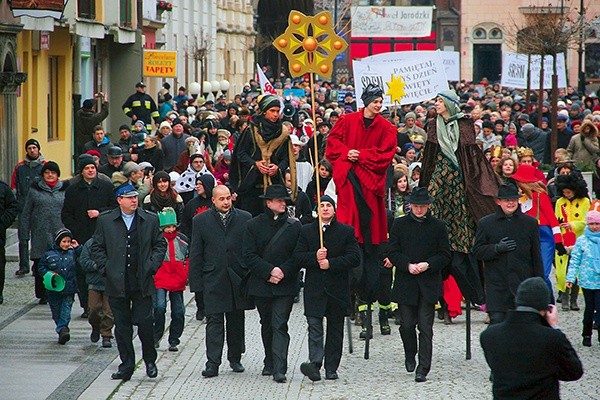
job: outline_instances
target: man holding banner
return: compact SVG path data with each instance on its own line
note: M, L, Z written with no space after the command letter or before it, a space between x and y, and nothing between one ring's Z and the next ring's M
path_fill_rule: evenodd
M395 152L397 142L396 130L392 124L380 115L383 98L383 89L370 83L363 91L361 97L365 107L356 112L342 116L335 125L329 135L325 157L333 164L333 179L337 189L338 199L337 217L340 222L353 226L355 235L360 243L363 253L363 271L358 293L363 303L370 303L376 301L379 285L380 267L381 263L378 257L378 248L381 243L387 242L388 234L385 203L384 204L386 174ZM370 320L365 323L363 317L363 327L367 327L366 337L372 335Z

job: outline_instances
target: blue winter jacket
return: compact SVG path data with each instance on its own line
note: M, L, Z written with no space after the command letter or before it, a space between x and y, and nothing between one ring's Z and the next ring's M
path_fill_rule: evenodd
M585 289L595 290L600 289L600 250L597 249L600 245L600 234L591 233L587 227L586 227L583 235L578 238L571 254L566 281L574 283L577 278L579 286ZM594 252L594 246L596 249Z
M72 294L77 293L76 274L75 270L76 266L77 251L71 248L64 252L59 246L53 245L51 249L46 252L40 260L38 268L39 275L43 278L48 271L56 271L65 281L65 288L59 293L64 294Z

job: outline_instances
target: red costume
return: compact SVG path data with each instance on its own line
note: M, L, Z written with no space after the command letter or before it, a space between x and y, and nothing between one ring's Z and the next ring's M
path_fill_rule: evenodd
M360 243L364 243L364 237L360 227L359 212L352 185L348 178L348 174L352 170L356 175L360 184L365 200L372 213L372 218L370 224L372 245L387 242L388 234L386 212L384 200L385 191L386 174L395 153L397 142L396 130L393 125L380 115L376 115L369 127L365 127L363 108L357 112L342 116L335 124L327 139L326 158L333 164L333 178L338 196L336 216L339 221L354 227L355 235ZM353 149L361 151L357 162L348 161L348 152Z

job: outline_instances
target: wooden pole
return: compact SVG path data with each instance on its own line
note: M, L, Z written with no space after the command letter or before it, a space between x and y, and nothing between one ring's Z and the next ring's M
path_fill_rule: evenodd
M316 198L318 220L319 222L319 233L320 245L321 249L324 245L323 236L323 225L321 213L319 211L321 199L319 168L319 160L317 134L316 128L313 132L314 152L314 164L316 184L316 192L317 200ZM311 102L312 119L314 123L316 119L315 101L314 80L314 73L310 73Z

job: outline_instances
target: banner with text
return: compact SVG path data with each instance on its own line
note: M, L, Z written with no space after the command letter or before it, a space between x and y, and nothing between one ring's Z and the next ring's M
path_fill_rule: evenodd
M386 93L389 89L386 83L391 81L392 75L396 77L400 76L405 85L403 89L405 93L401 100L401 104L413 104L432 99L442 90L448 89L448 83L442 58L439 51L417 51L413 52L402 52L394 53L398 56L376 60L371 57L361 60L353 60L354 79L356 90L356 99L359 106L363 106L361 99L362 91L369 83L373 83L381 87ZM388 106L393 105L389 96L384 96L383 105Z
M433 7L385 7L357 6L352 8L352 16L351 37L426 37L431 35L432 23Z
M527 88L528 55L524 54L507 52L503 52L501 85L505 87L518 88ZM530 89L539 89L540 83L540 75L541 55L531 55L531 60L529 63L531 72L530 79ZM557 64L558 88L565 88L567 85L566 70L564 53L557 54ZM552 89L553 61L553 56L544 56L544 89Z
M143 68L144 72L143 75L147 77L177 77L177 51L144 50Z
M441 56L448 81L460 81L460 56L459 52L453 51L447 51L437 50L435 51L419 51L418 54L423 54L439 52ZM375 55L364 58L362 60L384 61L391 62L396 62L402 59L407 52L389 52Z

